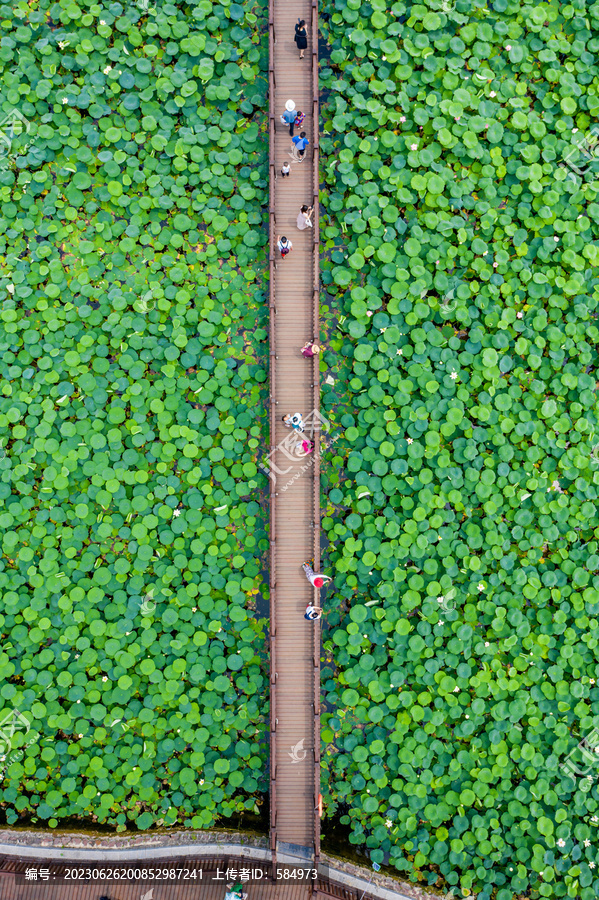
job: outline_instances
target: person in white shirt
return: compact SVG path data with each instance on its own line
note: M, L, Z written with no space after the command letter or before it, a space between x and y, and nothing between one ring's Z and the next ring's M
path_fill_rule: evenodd
M308 604L306 610L304 614L304 619L313 621L321 618L322 613L322 609L318 607Z
M287 427L292 427L295 431L304 432L304 425L302 417L300 413L296 413L294 414L288 414L282 417L282 420Z
M277 245L281 253L281 257L283 258L291 251L292 247L292 242L288 238L284 236L280 236L278 239L278 243Z

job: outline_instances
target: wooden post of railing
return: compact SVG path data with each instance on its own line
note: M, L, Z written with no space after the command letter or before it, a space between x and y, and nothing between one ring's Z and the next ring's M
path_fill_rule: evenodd
M311 28L312 36L313 166L313 305L313 332L315 340L320 344L319 299L319 254L320 250L319 229L319 96L318 73L318 0L311 0L312 15ZM320 784L320 645L321 639L320 626L314 629L313 664L314 745L314 867L318 870L320 853L320 821L319 806ZM316 416L319 427L318 438L315 442L314 475L313 479L314 493L314 555L315 571L320 571L320 437L322 433L321 424ZM313 357L314 410L320 413L320 381L319 354Z

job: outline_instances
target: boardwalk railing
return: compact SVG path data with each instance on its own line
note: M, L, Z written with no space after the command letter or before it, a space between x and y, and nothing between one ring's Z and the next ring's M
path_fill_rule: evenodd
M270 413L269 417L271 452L273 448L275 432L276 400L276 383L275 272L276 266L275 257L276 233L275 202L276 165L274 153L275 143L275 94L274 49L275 38L274 21L274 0L269 0L269 248L269 273L270 283L269 306L270 363L269 370L269 399ZM276 816L277 804L276 781L276 717L277 713L276 700L276 560L276 529L275 484L273 479L269 479L270 483L270 561L270 741L270 847L272 854L273 872L276 872Z
M316 340L320 342L319 291L319 255L320 251L319 228L319 94L318 71L318 0L311 0L312 67L313 141L313 277L313 335ZM320 621L313 630L314 638L313 657L314 749L314 838L315 868L318 868L320 852L320 812L319 808L320 788L320 648L321 638ZM313 484L313 507L314 563L315 571L320 571L320 449L319 432L317 432L314 451ZM313 410L320 412L320 381L319 354L313 356ZM315 603L319 606L319 591L315 589Z

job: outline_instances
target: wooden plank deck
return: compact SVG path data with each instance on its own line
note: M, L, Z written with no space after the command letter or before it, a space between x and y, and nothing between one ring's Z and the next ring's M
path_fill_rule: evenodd
M193 884L143 884L139 883L95 885L89 884L52 885L38 882L17 885L13 875L0 876L0 897L4 900L98 900L102 895L114 900L140 900L152 891L147 900L223 900L225 893L225 886L219 883ZM250 884L244 889L248 894L248 900L308 900L312 893L312 886L303 884Z
M271 850L300 847L318 860L320 830L318 812L320 749L319 718L319 624L306 621L303 616L307 603L319 599L302 572L302 562L312 559L318 572L320 524L319 495L320 468L318 411L319 393L318 360L304 359L299 350L308 339L319 338L318 305L318 111L317 0L300 0L292 5L282 0L270 0L270 169L271 309L270 330L271 456L276 482L271 474ZM298 440L282 422L282 415L298 412L316 422L314 454L294 459L292 448ZM301 163L294 157L289 128L279 121L289 98L305 116L304 124L294 132L306 131L310 144ZM297 18L305 19L309 43L302 61L293 38ZM313 227L300 232L295 221L302 205L314 206ZM282 260L276 245L281 234L292 240L293 250ZM292 165L290 177L282 178L279 171L286 160Z
M314 881L295 883L291 878L272 883L272 864L224 854L219 857L159 857L102 863L97 860L69 862L62 860L43 858L43 848L39 847L39 856L19 856L19 847L14 855L0 854L0 900L98 900L101 896L112 900L223 900L228 868L233 879L244 868L251 878L243 884L249 900L314 900L320 898L334 900L375 900L375 893L330 880L328 874L323 873ZM110 881L94 884L77 880L57 883L43 877L43 872L77 869L113 868L140 869L153 867L160 870L178 868L196 871L196 880L170 882ZM37 872L37 879L27 880L27 872ZM285 862L278 867L284 879ZM254 874L255 868L260 869L261 875ZM14 878L18 872L19 884Z

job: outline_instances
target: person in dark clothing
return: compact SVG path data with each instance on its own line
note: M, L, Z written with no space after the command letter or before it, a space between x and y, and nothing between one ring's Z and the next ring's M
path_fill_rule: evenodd
M298 21L295 27L295 40L297 47L300 52L300 59L304 59L304 52L307 47L307 32L305 26L305 20L302 19Z

